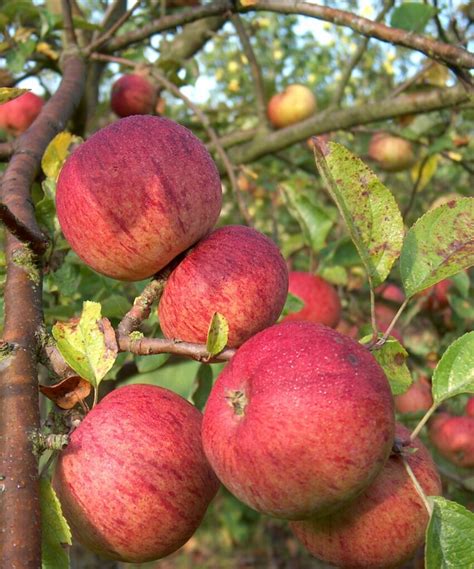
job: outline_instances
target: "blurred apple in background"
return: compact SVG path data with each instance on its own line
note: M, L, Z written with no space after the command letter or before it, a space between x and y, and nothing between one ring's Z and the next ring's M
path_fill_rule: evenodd
M369 157L376 162L380 168L388 172L398 172L407 169L413 165L416 160L413 150L412 144L408 141L404 139L384 133L378 133L372 136L369 146Z
M317 105L315 96L309 88L300 84L289 85L282 93L275 94L270 100L267 109L269 120L275 128L282 128L301 121L309 117L316 111Z
M0 105L0 129L5 129L9 134L18 135L27 130L39 114L44 104L44 100L30 91L16 98Z

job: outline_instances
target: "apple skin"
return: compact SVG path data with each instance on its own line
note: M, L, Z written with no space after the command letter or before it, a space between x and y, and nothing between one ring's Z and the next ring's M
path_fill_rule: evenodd
M18 135L27 130L37 117L41 111L44 104L44 100L30 91L16 98L0 105L0 129L5 129L9 134Z
M394 416L393 399L384 373L369 351L353 340L323 325L307 322L283 322L260 332L242 345L218 378L212 390L205 409L202 434L204 450L211 466L223 484L240 500L261 513L284 519L303 519L313 515L326 515L350 502L371 483L389 456L394 438Z
M313 274L304 272L293 271L289 273L289 292L299 297L306 304L300 311L289 314L284 318L284 321L304 320L324 324L335 329L340 320L341 314L341 305L339 297L334 287L322 278Z
M429 410L433 403L431 388L431 384L425 376L420 376L418 380L413 383L405 393L395 396L395 407L397 412L405 414L406 413L414 413L425 412Z
M221 205L221 184L216 166L202 143L186 128L168 119L146 115L138 115L118 120L94 134L68 157L58 178L56 202L59 221L64 234L72 248L84 262L96 271L119 280L136 281L150 277L209 232L219 217Z
M433 444L440 453L458 467L469 468L474 467L474 418L470 416L452 416L447 413L440 413L430 422L429 429L429 435Z
M369 145L369 157L378 163L380 168L388 172L398 172L410 168L416 160L414 154L412 146L410 142L404 139L384 133L376 133L372 138Z
M311 554L320 559L343 569L387 569L397 567L414 556L418 547L422 545L429 517L425 507L403 465L402 458L393 454L386 463L382 471L367 489L351 504L346 508L326 517L289 523L291 530ZM429 453L418 438L407 447L418 451L412 454L406 454L406 458L416 477L427 495L437 495L441 493L441 482L435 465ZM397 423L397 437L408 441L410 434L406 428Z
M60 455L54 475L53 484L74 537L85 546L103 557L129 562L144 562L164 557L181 547L192 535L200 524L210 502L218 490L219 484L204 455L201 443L201 413L183 398L166 389L148 385L133 385L116 389L91 410L81 424L72 434L69 445Z
M131 115L144 114L152 114L154 107L156 98L156 90L149 80L142 76L137 74L128 74L121 77L113 84L111 94L111 109L120 117L126 117Z
M166 337L197 343L205 343L213 313L218 312L225 316L229 324L228 347L237 347L254 334L275 323L284 305L288 289L288 273L286 264L277 247L269 238L254 229L244 226L225 226L214 231L198 243L170 275L160 302L158 311L161 328Z
M275 94L270 100L267 107L267 112L269 120L275 128L282 128L299 122L309 117L316 111L317 105L315 96L310 89L303 85L299 84L294 84L289 86L281 93Z

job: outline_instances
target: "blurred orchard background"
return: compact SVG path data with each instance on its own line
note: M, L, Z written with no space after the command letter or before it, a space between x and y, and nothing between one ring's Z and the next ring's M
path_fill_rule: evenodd
M292 270L315 272L334 286L341 300L342 316L338 329L359 339L370 332L370 300L364 270L346 229L315 168L311 135L341 143L369 164L396 197L407 227L433 206L458 196L472 196L474 165L474 106L469 98L470 78L466 67L431 51L427 43L418 51L409 37L432 38L445 45L472 49L474 29L474 2L435 0L419 3L356 1L294 4L296 14L285 13L285 2L248 0L232 13L232 2L201 3L197 0L149 0L140 2L81 0L72 2L73 21L79 44L90 48L83 98L67 129L84 138L117 119L110 106L112 84L125 73L144 74L157 91L155 111L184 125L207 144L222 173L224 204L219 224L247 223L274 239ZM166 560L140 567L211 569L228 568L310 569L324 566L304 552L282 522L260 516L221 489L195 536L178 552ZM0 86L23 87L48 100L61 82L60 62L64 30L60 1L3 0L0 10ZM44 283L44 312L47 327L81 313L83 299L101 302L103 314L116 326L146 283L123 283L98 275L79 261L62 237L54 213L54 204L38 178L32 188L38 221L55 239L47 259ZM472 274L464 272L451 279L443 298L425 296L412 301L397 325L397 332L409 354L408 364L413 380L428 381L441 354L454 339L473 328ZM170 355L138 356L122 353L101 388L103 394L120 384L149 383L170 388L202 407L212 384L224 364L208 365ZM301 122L276 130L267 118L267 104L271 97L293 84L305 85L314 95L317 107ZM441 469L446 495L473 509L474 469L460 467L441 455L423 433ZM402 149L401 168L384 165L369 144L380 131L409 142ZM377 297L379 325L387 326L400 303L386 288ZM116 562L100 561L75 545L71 565L78 568L120 567ZM376 38L373 29L365 37L355 15L397 28L395 35ZM455 415L463 415L468 396L462 395L449 400L445 409ZM160 334L155 310L142 329L147 337ZM3 130L0 152L6 158L14 138ZM424 411L399 414L402 421L413 427ZM336 25L334 8L345 12L344 25ZM310 6L328 6L314 19ZM390 278L392 285L400 285L396 268ZM419 559L406 567L419 567ZM185 16L201 10L199 17ZM42 402L46 414L49 402Z

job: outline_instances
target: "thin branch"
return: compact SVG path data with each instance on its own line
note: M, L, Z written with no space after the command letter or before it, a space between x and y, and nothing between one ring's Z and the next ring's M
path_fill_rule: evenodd
M62 15L64 22L64 28L66 43L65 41L67 47L73 46L77 46L77 39L74 27L72 13L71 0L61 0Z
M252 76L256 102L257 115L261 124L269 131L269 123L266 110L267 109L264 85L262 74L248 35L241 18L237 13L231 15L231 21L239 37L244 53L249 63Z
M415 488L416 491L423 503L430 517L432 513L432 508L421 485L417 479L406 458L402 455L402 459L404 467Z
M349 28L363 35L421 52L432 59L450 64L457 67L474 68L474 54L452 45L443 43L426 36L409 31L391 27L379 22L375 22L349 12L298 0L255 0L250 6L244 7L241 11L245 13L251 11L268 11L287 14L295 14L304 15Z
M361 41L357 49L350 59L348 64L344 71L340 81L337 87L332 106L336 107L340 107L344 94L344 92L350 80L352 73L362 58L370 41L371 37L367 37ZM379 22L384 18L393 5L393 0L388 0L385 4L384 8L381 11L376 17L374 21Z
M28 245L35 254L42 255L47 249L49 244L49 240L45 234L35 227L30 227L30 225L24 223L14 215L6 205L0 202L0 221L5 225L6 229L20 241Z
M430 158L430 155L426 155L423 159L420 166L416 181L413 185L410 195L409 201L402 214L402 218L406 221L407 216L415 202L415 198L416 196L422 180L423 174L424 169L427 163Z

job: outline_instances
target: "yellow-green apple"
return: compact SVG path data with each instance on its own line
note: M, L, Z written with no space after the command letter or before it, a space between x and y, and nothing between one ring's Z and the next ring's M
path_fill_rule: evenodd
M259 512L284 519L303 519L313 515L326 515L347 504L369 485L382 468L390 453L394 438L394 408L390 387L383 371L369 351L357 342L323 325L309 322L283 322L258 333L241 346L216 381L206 405L203 423L203 447L211 466L221 481L236 497Z
M137 74L128 74L119 78L112 86L111 99L111 109L120 117L126 117L131 115L144 114L152 114L157 96L156 88L144 76Z
M277 247L269 238L254 229L244 226L227 226L215 230L199 242L171 273L160 301L158 310L161 328L166 337L205 344L213 313L218 312L225 316L229 325L228 346L237 347L254 334L275 323L284 305L288 289L288 273L286 264Z
M341 305L339 297L334 287L321 277L305 272L293 271L289 273L289 292L297 296L304 302L304 306L300 311L289 314L284 318L285 321L294 320L303 320L320 323L335 328L339 322L341 314Z
M270 100L268 104L267 111L269 119L273 126L277 128L285 127L301 121L311 116L316 110L317 105L315 96L309 88L300 84L294 84L289 86L281 93L275 94Z
M413 150L412 144L408 141L404 139L384 133L376 133L371 139L369 146L369 157L378 163L383 170L390 172L396 172L404 170L412 166L416 159Z
M53 484L74 537L88 548L104 557L129 562L145 562L166 556L182 546L192 535L199 525L210 502L218 490L218 482L203 453L201 441L202 414L183 398L169 390L149 385L132 385L115 390L91 410L77 429L72 433L69 444L59 457L53 480Z
M0 105L0 128L14 135L18 135L27 130L40 113L44 103L43 99L31 92L28 92L16 98Z
M415 555L417 549L423 543L426 528L429 521L429 514L424 504L407 472L399 455L393 454L386 462L381 472L367 489L353 502L343 509L328 516L290 523L290 527L296 536L312 555L326 562L333 564L342 569L392 569L399 566ZM409 443L409 431L401 425L397 425L397 436L406 441L405 458L427 496L441 494L441 482L435 465L429 453L418 438Z
M68 157L59 175L56 198L58 218L64 234L72 248L84 262L98 272L120 280L133 281L150 277L209 232L219 216L221 205L221 185L217 168L203 144L186 128L168 119L145 115L137 115L119 120L94 134Z
M429 410L433 403L431 388L431 384L426 376L420 376L409 388L405 393L395 396L395 407L397 412L402 413L416 413L425 412Z
M468 416L452 416L447 413L440 413L430 422L429 429L429 435L433 444L440 453L454 464L461 467L470 468L474 467L474 417Z

